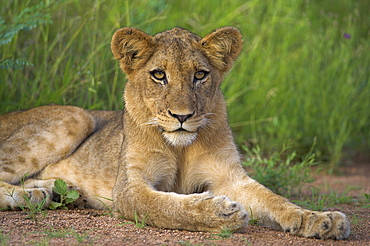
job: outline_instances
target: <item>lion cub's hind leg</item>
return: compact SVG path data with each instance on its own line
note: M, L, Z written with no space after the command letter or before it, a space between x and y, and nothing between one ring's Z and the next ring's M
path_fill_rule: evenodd
M0 180L13 184L17 184L26 174L31 175L36 174L48 165L56 162L64 158L73 152L86 137L91 134L95 127L95 122L92 116L86 111L78 107L66 106L44 106L21 112L6 114L0 116Z
M58 194L52 189L54 188L56 179L48 179L44 180L34 179L28 179L28 180L24 182L24 187L30 189L34 188L34 190L48 190L49 193L50 191L51 196L47 197L48 201L50 200L49 205L51 201L60 202L60 194ZM79 197L73 202L69 204L66 204L68 208L79 208L81 209L86 207L86 203L87 203L84 193L80 187L75 186L69 182L63 180L66 184L67 185L66 189L69 190L74 190L78 192L79 193ZM48 204L47 206L44 207L48 207Z
M48 188L33 188L23 187L12 185L1 181L0 186L0 208L5 209L10 209L15 210L28 205L27 203L35 204L39 204L43 203L43 208L47 208L52 201L52 190Z
M23 207L28 205L28 203L37 204L43 204L43 208L48 208L52 201L60 202L60 195L53 191L54 183L56 179L41 180L33 179L29 179L24 182L21 182L21 186L13 185L4 182L0 182L0 209L8 209L15 210ZM80 188L71 185L67 182L67 190L76 190L80 195L78 199L72 203L67 205L68 208L84 208L86 204L86 200Z

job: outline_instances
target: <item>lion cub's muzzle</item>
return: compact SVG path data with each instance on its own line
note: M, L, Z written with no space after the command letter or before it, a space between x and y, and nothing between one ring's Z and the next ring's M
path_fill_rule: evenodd
M196 116L195 112L189 113L189 110L187 113L168 110L168 118L164 121L158 122L163 130L163 135L170 144L174 145L178 145L185 146L190 144L196 139L198 130L205 122L204 117L200 116Z

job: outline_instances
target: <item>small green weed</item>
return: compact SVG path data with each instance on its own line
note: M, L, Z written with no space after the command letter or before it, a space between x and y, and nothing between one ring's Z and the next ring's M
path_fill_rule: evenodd
M2 230L0 230L0 245L3 246L8 245L8 243L7 243L9 239L8 235L4 234Z
M350 221L351 225L357 225L361 223L364 219L359 216L359 214L352 214L352 217Z
M84 233L80 233L76 232L74 228L71 231L71 235L76 239L78 243L82 243L86 241L90 241L91 239L89 235L90 230Z
M41 239L43 240L35 241L33 240L28 243L29 244L36 246L48 246L50 245L50 241L47 239Z
M96 195L97 198L99 202L103 204L103 205L106 209L109 212L102 214L104 215L108 215L112 217L115 216L113 215L114 213L113 209L100 199L98 198L100 198L113 202L113 199L108 198Z
M270 158L262 158L259 146L250 150L245 145L243 149L246 151L246 157L243 163L245 167L251 168L251 176L260 183L264 185L276 193L289 196L292 190L299 190L304 184L313 182L314 180L311 173L311 167L315 165L315 157L313 153L314 144L309 152L300 163L294 163L293 161L296 156L295 152L284 158L282 157L288 148L287 147L283 147L282 151L278 153L274 153Z
M63 238L70 234L71 232L71 230L69 229L60 229L58 230L51 226L50 227L49 229L45 229L41 232L44 234L46 234L48 238ZM34 233L38 233L40 232L36 232Z
M141 220L140 222L139 217L137 213L135 211L134 216L134 222L130 222L132 221L125 223L120 224L118 225L132 224L141 229L145 228L146 227L146 223L148 219L149 216L147 215L144 216Z
M177 242L177 244L185 246L199 246L204 244L198 243L200 244L195 244L191 243L188 239L187 241L181 241Z
M148 218L148 216L144 216L141 220L140 222L138 216L135 212L134 218L135 220L135 225L139 228L141 229L146 227L146 222Z
M245 245L252 245L247 239L243 238L242 240L247 244Z
M45 197L43 200L38 203L33 203L27 195L28 194L24 194L23 197L26 205L20 205L20 208L27 213L27 217L25 218L28 218L34 221L36 221L35 222L37 226L40 219L44 219L46 216L46 211L44 210L43 209L45 205L46 199Z
M38 227L38 224L39 220L44 219L46 216L46 211L42 209L45 207L46 198L45 198L41 201L39 203L35 203L31 202L30 197L29 197L26 192L23 196L23 197L25 204L18 204L18 207L27 214L26 218L33 220ZM14 196L14 190L10 191L6 191L9 193L6 195L10 196L17 204L17 202Z
M222 239L224 239L232 237L235 231L235 230L230 229L226 228L225 228L220 231L221 232L215 235L219 237Z
M34 204L31 200L29 193L25 191L24 184L24 182L28 174L25 174L20 181L21 184L23 188L24 192L23 196L22 196L24 200L24 204L19 204L14 195L15 190L9 191L6 187L7 195L10 197L16 202L19 208L27 214L27 218L33 220L37 226L40 219L42 219L46 217L46 211L43 210L47 199L47 197L46 197L39 202Z
M224 227L219 233L211 234L210 238L207 239L212 240L217 240L226 239L232 237L233 235L239 228L234 228Z
M45 229L41 232L36 232L34 233L39 233L46 234L46 235L48 239L55 238L75 238L78 243L82 243L87 241L91 239L89 235L90 230L84 233L79 233L73 228L60 229L56 229L53 227L51 225L49 229Z
M60 195L60 202L54 202L54 201L50 204L49 208L54 210L58 208L67 209L67 205L75 201L79 198L79 193L75 190L68 190L67 187L66 183L62 180L61 179L57 179L54 183L53 191Z
M250 207L250 214L249 223L248 221L249 225L257 225L258 221L258 219L254 217L254 215L252 210Z
M370 194L369 193L365 193L364 196L364 203L363 208L370 208Z

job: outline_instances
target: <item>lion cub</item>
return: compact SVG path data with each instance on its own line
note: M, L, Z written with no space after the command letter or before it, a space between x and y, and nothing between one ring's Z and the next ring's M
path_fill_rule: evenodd
M61 178L80 192L81 196L75 206L105 209L99 200L103 197L114 199L112 203L103 201L112 207L117 216L133 219L135 215L146 218L149 225L164 228L182 229L196 231L215 231L226 227L230 229L244 228L248 222L248 213L252 212L260 225L306 237L342 239L349 235L350 227L346 216L339 212L315 212L304 209L275 194L249 177L242 168L227 119L226 106L220 87L224 77L241 51L243 41L239 31L231 27L223 27L202 38L184 29L176 28L152 36L134 28L123 28L116 31L111 42L111 49L128 79L124 94L125 108L120 112L100 111L90 111L71 106L45 106L0 116L0 178L2 182L0 188L0 207L14 209L24 203L23 194L27 194L34 203L46 198L46 207L54 197L51 188L55 179ZM26 173L29 177L22 185L20 181ZM13 197L9 197L9 191L13 192Z

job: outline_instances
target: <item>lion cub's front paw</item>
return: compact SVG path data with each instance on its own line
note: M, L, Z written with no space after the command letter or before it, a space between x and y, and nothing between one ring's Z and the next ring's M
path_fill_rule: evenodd
M211 198L216 208L216 214L218 217L227 219L231 217L235 217L238 219L242 219L243 221L249 219L247 218L248 214L244 211L244 208L238 203L230 200L228 197L224 196L218 196Z
M290 232L293 234L302 236L307 237L311 237L321 239L343 239L348 237L350 232L350 226L349 222L347 218L343 213L339 212L323 212L305 211L301 213L295 221L291 223L289 227L285 228L284 227L285 231Z
M242 205L229 199L228 197L224 196L212 196L206 193L199 199L195 199L195 203L199 212L199 215L202 217L209 228L203 229L202 230L212 231L224 229L226 228L232 230L240 229L244 229L247 225L249 219L248 214L245 210Z

